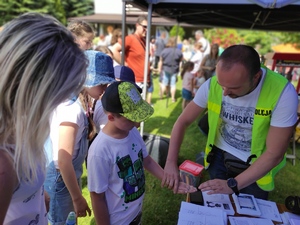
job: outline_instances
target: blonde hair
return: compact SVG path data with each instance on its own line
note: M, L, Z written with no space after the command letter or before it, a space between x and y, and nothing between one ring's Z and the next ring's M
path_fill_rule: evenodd
M75 36L80 37L84 37L86 33L95 33L92 27L86 22L82 20L80 20L74 19L69 22L67 27Z
M117 28L113 30L111 41L110 45L113 45L118 42L118 38L120 37L121 39L122 35L122 30L119 28Z
M77 94L81 91L86 77L86 71L87 61L83 52L74 41L73 35L61 24L53 17L36 13L28 13L18 17L5 25L0 34L0 142L1 150L7 151L13 159L15 170L19 180L30 182L37 178L37 172L40 168L45 170L45 161L44 144L49 134L49 127L50 117L53 111L60 103Z
M170 37L168 40L167 45L166 43L166 47L176 47L176 37Z

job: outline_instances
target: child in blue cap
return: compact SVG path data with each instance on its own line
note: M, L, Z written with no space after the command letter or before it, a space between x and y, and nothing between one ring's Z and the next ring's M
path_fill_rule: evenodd
M84 86L84 88L75 102L69 101L60 104L53 113L50 130L50 137L52 144L52 159L47 169L45 185L45 189L48 193L50 197L50 207L48 215L48 220L50 224L65 224L69 211L75 211L77 217L84 217L88 214L91 215L91 211L86 201L81 192L81 185L82 165L87 154L88 146L88 141L94 137L95 133L95 128L92 122L90 108L91 104L89 100L92 98L97 99L101 96L106 89L107 85L115 81L114 76L113 63L111 58L105 54L95 51L89 50L84 53L88 61L87 76Z

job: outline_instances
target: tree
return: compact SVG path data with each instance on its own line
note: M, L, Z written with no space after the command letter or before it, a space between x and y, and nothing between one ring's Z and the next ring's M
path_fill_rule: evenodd
M37 0L39 1L31 0L0 0L0 27L14 18L24 13L29 12L37 12L51 15L58 19L58 20L64 24L66 24L67 18L72 17L82 16L92 14L94 10L93 0L79 0L81 1L75 0Z
M243 43L243 39L238 33L235 29L219 28L212 28L214 29L204 30L205 36L211 43L215 43L219 44L219 46L223 48L227 48L229 46L234 44L238 44Z
M94 1L92 0L79 0L81 1L75 0L61 0L66 14L65 15L67 19L72 17L76 17L81 16L90 15L94 13Z
M177 36L177 34L180 38L180 40L183 40L183 38L185 34L185 32L183 28L177 25L175 25L171 28L170 32L170 36L173 37Z

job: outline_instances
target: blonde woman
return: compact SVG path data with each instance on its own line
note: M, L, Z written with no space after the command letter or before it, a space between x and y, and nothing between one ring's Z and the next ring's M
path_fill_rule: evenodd
M43 148L45 141L49 134L49 119L52 112L59 104L74 95L79 93L85 80L86 62L84 54L75 43L72 34L53 17L36 14L25 14L9 22L0 33L0 120L0 224L18 225L23 224L47 224L43 185L45 174L46 160Z

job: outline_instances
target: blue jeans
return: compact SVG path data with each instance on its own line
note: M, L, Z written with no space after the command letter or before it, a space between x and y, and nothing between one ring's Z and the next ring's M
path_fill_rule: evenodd
M223 152L222 150L215 147L213 147L214 156L213 159L208 168L208 171L210 175L210 179L221 179L226 180L231 177L233 177L233 176L229 174L229 172L225 166L224 163L224 159ZM262 190L255 182L240 190L241 193L250 194L255 196L256 198L268 200L268 194L269 192Z
M53 161L47 166L46 178L44 184L45 191L49 194L50 200L48 216L48 222L52 225L64 225L68 216L69 212L74 211L72 199L67 187L66 186L61 175L60 171L56 169ZM88 146L88 141L87 137L88 131L88 122L86 117L85 119L85 128L80 141L80 148L76 157L72 161L77 180L77 183L81 190L81 177L83 170L82 165L84 161L87 154Z
M52 161L48 167L47 170L47 177L44 184L45 190L49 195L50 199L49 209L48 216L48 220L49 224L54 225L64 225L68 216L69 212L74 211L74 209L72 199L70 194L66 186L60 173L55 167L53 161ZM80 184L80 177L77 181L79 186Z

